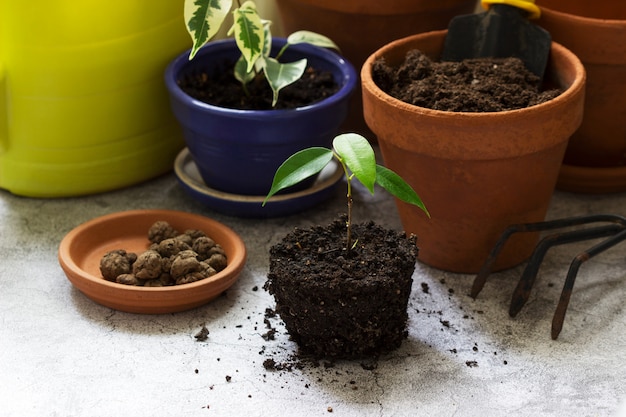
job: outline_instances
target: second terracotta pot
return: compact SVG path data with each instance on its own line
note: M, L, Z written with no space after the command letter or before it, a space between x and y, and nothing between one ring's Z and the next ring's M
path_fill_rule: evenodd
M626 2L611 0L601 0L592 2L584 0L540 0L536 2L542 9L542 15L538 23L551 33L553 40L562 44L576 54L584 64L588 76L583 123L572 137L566 152L557 187L569 191L589 193L626 192Z
M452 18L457 15L471 13L475 8L476 0L390 0L382 2L377 0L276 0L285 34L289 34L297 30L305 29L324 34L334 40L340 47L342 53L356 68L360 68L368 56L377 49L389 42L410 35L440 29L445 29ZM367 136L372 135L363 119L362 113L361 92L353 96L348 117L343 130L357 131Z
M585 70L578 58L559 44L553 43L546 78L567 91L552 100L526 109L489 113L461 113L432 110L404 103L383 92L373 81L371 68L376 59L384 57L389 65L400 65L409 49L419 49L436 61L441 53L447 30L416 35L395 41L378 50L367 59L361 71L365 120L377 136L385 164L406 179L421 196L432 217L428 218L419 210L398 201L398 209L405 231L417 234L421 261L437 268L454 272L473 273L479 270L499 236L509 224L542 221L547 212L569 137L580 125L583 113ZM537 234L521 234L508 241L495 266L496 270L515 266L529 257L538 239Z

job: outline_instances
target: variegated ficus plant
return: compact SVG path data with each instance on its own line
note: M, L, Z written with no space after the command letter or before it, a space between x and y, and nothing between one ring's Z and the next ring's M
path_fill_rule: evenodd
M264 206L271 196L312 176L317 174L335 158L342 166L347 183L347 247L349 251L353 247L351 234L352 216L352 182L354 178L361 182L371 194L374 194L375 183L403 202L417 206L430 217L429 213L420 197L408 183L393 171L376 163L374 150L368 141L361 135L354 133L346 133L336 136L333 141L332 149L321 147L313 147L302 150L292 155L277 169L270 189L263 203Z
M202 46L211 40L218 32L232 9L233 25L228 32L228 36L234 36L241 55L235 66L234 75L241 82L245 93L249 95L246 85L260 73L264 74L273 92L272 106L276 105L280 90L301 78L307 68L307 60L303 59L293 62L283 63L279 61L285 50L291 45L299 43L307 43L323 47L338 49L337 45L327 37L310 31L301 31L295 32L287 37L287 43L274 57L270 56L272 37L270 29L271 21L260 18L254 2L236 0L236 4L233 10L233 0L185 0L184 7L184 17L187 29L193 41L193 45L189 57L190 61Z

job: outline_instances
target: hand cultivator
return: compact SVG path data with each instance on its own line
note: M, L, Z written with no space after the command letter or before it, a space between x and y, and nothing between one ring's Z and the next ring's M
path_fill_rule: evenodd
M585 251L578 254L571 262L556 310L552 322L551 336L553 340L557 338L562 329L566 312L578 271L583 263L626 239L626 217L608 214L599 214L561 219L534 223L520 224L509 226L500 237L475 279L471 291L471 296L475 299L482 289L496 259L506 242L514 233L523 232L542 232L560 229L597 224L598 225L567 231L562 231L545 236L538 244L533 252L512 296L509 312L510 317L515 317L527 301L542 261L546 253L552 246L601 238L606 238Z

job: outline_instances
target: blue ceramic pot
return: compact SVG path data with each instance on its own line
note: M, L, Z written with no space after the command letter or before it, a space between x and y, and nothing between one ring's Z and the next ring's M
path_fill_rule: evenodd
M306 57L310 65L320 70L331 71L340 88L335 95L308 106L286 110L237 110L210 105L197 100L185 94L177 84L177 80L188 73L217 71L228 61L234 62L240 55L233 39L210 42L189 62L188 51L177 57L166 69L165 79L170 95L173 112L183 128L186 144L206 185L214 189L241 195L265 195L269 191L276 169L292 154L307 147L316 146L330 147L332 142L348 112L349 99L357 84L357 75L352 65L334 52L326 49L305 44L291 45L284 54L284 62L292 61ZM287 40L274 38L272 57Z

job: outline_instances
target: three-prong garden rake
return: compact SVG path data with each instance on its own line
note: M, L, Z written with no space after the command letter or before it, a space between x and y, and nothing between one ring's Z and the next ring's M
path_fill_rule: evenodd
M546 253L552 246L601 238L606 238L578 255L571 262L556 310L552 322L551 336L554 341L561 332L566 312L578 271L583 263L626 239L626 217L609 214L598 214L560 219L535 223L520 224L509 226L500 237L475 279L471 291L471 297L476 298L482 289L496 259L506 242L514 233L523 232L541 232L596 224L603 224L590 227L585 227L574 230L557 232L546 236L540 240L529 260L513 293L509 310L509 315L514 318L527 302L541 263Z

